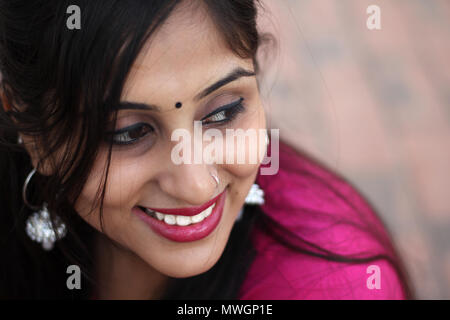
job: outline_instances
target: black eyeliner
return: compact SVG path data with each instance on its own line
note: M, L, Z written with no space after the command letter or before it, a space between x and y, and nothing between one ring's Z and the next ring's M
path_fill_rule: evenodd
M202 121L216 114L225 110L227 110L236 106L240 105L244 99L243 97L239 97L241 98L238 100L223 106L222 106L215 110L211 112L201 119L201 121Z
M107 131L106 133L107 135L105 139L107 143L111 142L115 145L120 146L133 145L146 136L149 133L147 133L141 137L125 142L119 142L114 140L114 136L133 131L134 130L143 127L147 127L154 131L154 128L150 125L146 123L142 122L137 123L124 128L114 131Z
M113 134L113 135L122 133L130 131L138 128L142 126L149 126L148 124L143 122L139 122L124 128L119 129L115 131L108 131L105 133L109 134Z

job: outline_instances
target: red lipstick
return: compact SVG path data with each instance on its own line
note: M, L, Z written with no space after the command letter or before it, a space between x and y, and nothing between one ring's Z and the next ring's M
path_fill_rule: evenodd
M200 222L183 226L175 224L169 224L152 216L145 212L143 208L137 207L132 208L133 212L155 232L160 235L170 240L178 242L184 242L195 241L204 238L214 231L221 219L225 203L227 193L225 188L223 192L203 205L196 207L169 209L157 208L148 208L150 210L169 215L182 216L193 216L198 214L213 205L214 206L210 214Z
M148 209L159 212L165 214L176 215L193 216L198 214L203 211L217 201L221 194L220 194L204 204L200 206L195 207L177 208L172 208L168 209L164 208L155 208L145 207Z

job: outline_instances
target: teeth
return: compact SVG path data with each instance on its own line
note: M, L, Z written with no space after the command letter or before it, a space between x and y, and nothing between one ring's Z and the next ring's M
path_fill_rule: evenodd
M164 218L164 214L157 212L155 212L156 216L158 220L163 220Z
M177 217L176 215L176 224L182 226L186 226L192 223L192 221L190 217L186 216L182 216L178 215Z
M193 223L197 223L202 221L205 217L204 213L202 211L201 213L194 216L191 216L190 218Z
M176 224L176 219L174 215L164 215L164 222L170 225L172 225Z
M185 226L192 224L198 223L202 221L211 214L214 207L215 207L215 203L200 213L196 215L192 216L172 215L165 214L144 208L145 212L153 217L170 225L174 225Z

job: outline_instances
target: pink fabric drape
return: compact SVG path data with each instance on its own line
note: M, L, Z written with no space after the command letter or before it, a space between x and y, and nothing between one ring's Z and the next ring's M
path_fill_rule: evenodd
M258 175L257 182L265 193L265 203L262 207L263 211L294 234L309 242L335 253L363 257L384 254L396 259L388 233L374 211L358 192L345 180L307 156L294 150L286 144L280 143L280 168L278 174L271 176ZM258 253L250 268L239 294L240 299L404 299L405 295L399 278L393 266L383 259L360 264L351 264L328 261L324 259L297 252L287 247L268 234L259 229L255 229L252 238ZM312 251L317 250L304 244L304 247Z

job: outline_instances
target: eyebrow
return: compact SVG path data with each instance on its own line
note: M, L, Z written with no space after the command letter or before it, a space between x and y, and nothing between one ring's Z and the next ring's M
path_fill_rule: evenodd
M202 91L194 97L194 100L197 101L207 96L213 92L224 86L229 83L243 77L256 76L255 72L247 70L241 67L236 67L224 77L220 79ZM124 101L113 107L113 110L129 109L146 110L156 111L160 112L162 110L157 106L152 104L140 103L136 103L132 102Z
M205 89L196 96L195 96L194 100L198 101L199 100L205 97L213 92L229 83L238 79L242 77L251 76L255 76L255 72L246 70L241 67L237 67L231 71L228 75L221 79L217 81Z

